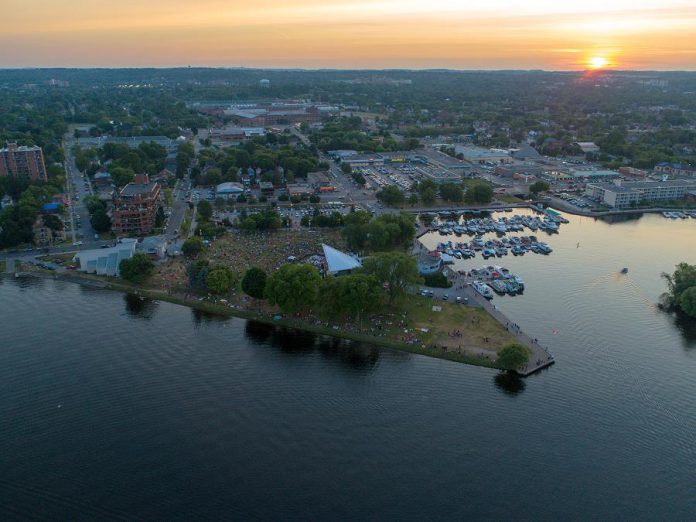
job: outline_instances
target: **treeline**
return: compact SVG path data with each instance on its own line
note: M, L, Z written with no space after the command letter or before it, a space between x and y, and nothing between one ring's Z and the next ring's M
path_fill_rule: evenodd
M32 185L21 191L21 194L15 204L3 209L0 213L0 248L14 247L18 245L32 243L34 238L32 227L43 205L52 201L52 197L57 191L55 185L50 184L42 186ZM45 224L55 230L63 229L62 221L56 217L45 219Z
M661 296L661 305L668 310L678 310L692 318L696 318L696 265L691 265L687 263L679 263L672 274L663 273L662 276L666 282L669 290Z
M344 149L355 150L362 152L384 152L404 150L412 150L417 148L421 145L417 139L411 138L398 142L388 133L370 135L362 130L363 125L361 117L345 117L336 119L325 124L323 129L312 131L309 136L312 143L319 149L324 151Z
M196 166L191 170L191 176L194 184L213 185L229 181L234 182L240 180L240 172L252 168L255 172L260 169L260 181L266 181L279 185L285 182L294 182L297 178L306 179L308 173L320 169L327 169L328 165L321 165L315 154L306 148L294 147L287 145L271 147L254 140L250 140L240 146L221 149L213 148L204 148L199 153Z
M89 148L85 149L78 145L74 145L73 152L77 168L91 177L101 168L106 167L115 185L121 187L132 181L135 174L146 173L153 176L160 172L164 167L167 152L165 147L153 142L139 144L138 148L131 148L125 144L106 143L101 149Z
M482 180L468 180L462 183L449 182L437 183L431 180L424 180L414 183L409 193L394 185L388 185L376 193L377 199L389 206L400 206L406 203L413 206L421 202L425 205L432 205L437 201L438 197L444 202L476 204L487 204L492 201L494 193L490 183Z

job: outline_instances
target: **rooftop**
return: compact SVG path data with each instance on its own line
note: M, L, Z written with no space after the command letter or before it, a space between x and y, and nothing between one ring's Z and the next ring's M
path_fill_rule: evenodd
M324 254L327 264L327 271L331 274L354 269L362 266L361 262L357 259L347 254L325 244L322 244Z

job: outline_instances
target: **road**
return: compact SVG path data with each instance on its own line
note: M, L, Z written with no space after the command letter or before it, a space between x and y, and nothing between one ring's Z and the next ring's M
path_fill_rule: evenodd
M86 243L94 241L95 231L90 224L89 213L84 203L85 196L95 194L88 176L80 172L77 168L72 150L74 143L74 138L67 133L64 139L65 164L66 176L70 199L70 218L73 243L80 240Z

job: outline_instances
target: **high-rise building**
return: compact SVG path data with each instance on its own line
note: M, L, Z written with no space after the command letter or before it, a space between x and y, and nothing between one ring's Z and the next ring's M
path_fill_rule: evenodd
M42 150L39 146L19 146L15 143L8 143L6 148L0 150L0 176L11 176L28 178L32 181L47 181L47 175Z
M160 185L156 182L151 182L146 174L136 175L133 182L127 184L117 195L114 199L114 207L112 211L112 230L117 233L125 234L142 235L150 233L155 224L157 210L160 205Z

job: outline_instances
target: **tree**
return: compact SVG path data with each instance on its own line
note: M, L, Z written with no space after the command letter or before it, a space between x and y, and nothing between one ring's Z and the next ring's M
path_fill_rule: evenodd
M57 216L53 214L46 214L48 215L43 215L42 219L45 226L55 232L56 231L63 230L64 226L62 220Z
M687 289L680 295L679 302L679 306L682 311L687 315L691 317L696 318L696 286L692 286Z
M440 195L444 201L459 202L463 201L463 191L461 185L450 182L440 184Z
M241 286L243 291L250 296L258 299L263 298L267 279L267 274L262 268L253 267L247 270L241 282Z
M198 203L197 208L198 215L202 221L209 221L212 216L213 210L212 205L207 201L203 200Z
M499 367L508 370L515 370L529 361L529 352L527 348L519 344L515 343L502 348L498 354L497 363Z
M373 255L365 260L363 266L363 273L374 276L381 284L386 285L390 304L394 301L394 299L404 293L408 286L413 284L420 283L422 279L419 275L415 258L409 255L397 252L387 252Z
M491 202L493 197L493 190L490 185L482 181L474 181L469 186L465 194L464 198L467 203L474 204L486 204Z
M135 173L132 169L128 168L120 167L113 167L110 171L111 177L117 187L121 187L133 181Z
M423 201L423 203L427 205L431 205L435 203L437 195L436 190L433 188L427 188L421 193L421 197Z
M689 289L696 286L696 265L690 265L686 263L681 263L676 266L675 272L671 275L663 272L662 276L666 282L669 290L660 297L663 305L668 308L680 307L681 296Z
M119 270L121 277L135 284L141 284L151 275L154 270L155 266L151 259L146 254L140 253L136 253L129 259L122 259L119 265Z
M414 205L418 204L419 200L418 194L414 192L413 192L409 195L408 202L411 206L416 206Z
M529 192L535 195L537 195L542 192L548 191L550 187L550 186L547 182L543 181L540 180L532 184L529 188Z
M318 301L327 315L341 315L345 314L355 318L361 323L364 314L379 308L382 296L382 290L378 280L373 276L362 274L352 274L347 276L326 278L321 285Z
M224 294L230 291L235 281L235 275L231 270L231 269L225 266L218 266L209 270L205 279L207 288L212 292L218 294Z
M341 165L341 169L343 173L347 175L352 173L352 168L350 164L346 163L342 163Z
M103 233L109 231L111 227L111 219L103 208L98 208L95 212L91 214L90 223L94 230L99 233Z
M201 289L206 287L206 278L210 269L208 260L200 260L190 263L187 267L187 274L189 282L189 286L193 289Z
M185 240L182 246L182 252L186 257L191 258L196 257L203 249L203 240L199 237L192 237L186 240Z
M401 204L405 201L405 197L403 191L396 186L392 185L388 185L381 190L376 193L377 199L381 201L385 204L391 206L395 206Z
M318 271L314 266L306 264L287 264L282 266L268 278L264 293L270 304L277 305L286 313L295 312L302 308L313 305L316 301L321 278Z

